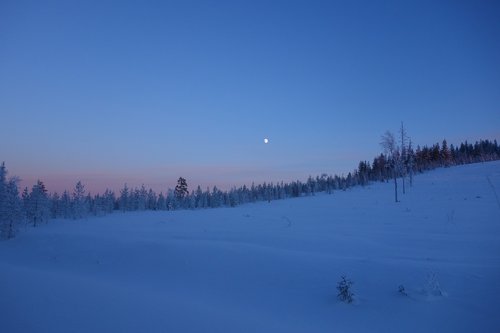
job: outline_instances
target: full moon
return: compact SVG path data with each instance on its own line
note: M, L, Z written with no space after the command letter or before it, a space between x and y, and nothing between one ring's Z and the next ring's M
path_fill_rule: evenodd
M264 143L266 144L270 143L269 142L268 138L264 138Z

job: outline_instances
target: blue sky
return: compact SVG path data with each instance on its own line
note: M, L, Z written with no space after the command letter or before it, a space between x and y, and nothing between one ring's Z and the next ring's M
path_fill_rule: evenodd
M10 172L21 177L25 186L31 186L37 178L44 180L51 191L71 189L80 178L93 193L108 187L117 190L126 182L131 186L147 185L159 191L172 186L180 175L191 185L227 187L255 182L306 179L307 175L345 173L356 167L359 160L372 158L380 152L380 136L388 129L395 131L403 120L415 144L429 145L447 138L450 143L483 138L500 139L500 6L497 1L45 1L1 0L0 8L0 160L5 161ZM266 136L271 140L266 146L262 141Z

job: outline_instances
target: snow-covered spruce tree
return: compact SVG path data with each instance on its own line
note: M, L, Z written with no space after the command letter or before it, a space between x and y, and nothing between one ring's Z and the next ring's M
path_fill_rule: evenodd
M6 223L2 227L1 234L6 238L10 238L14 237L17 233L20 226L23 220L22 202L19 196L18 188L17 184L19 180L16 178L10 178L7 184L7 195L6 202L7 214L7 218Z
M451 153L446 140L445 138L442 143L441 151L440 153L441 161L442 166L447 167L449 167L451 164Z
M73 210L73 218L78 219L83 218L87 216L89 212L89 204L90 204L86 198L84 185L79 180L75 186L73 194L72 202Z
M144 210L147 208L148 194L146 189L144 185L142 185L140 189L135 188L134 193L134 210Z
M166 200L162 192L159 193L157 203L158 210L166 210L167 208Z
M369 162L365 161L360 161L362 162L359 162L357 173L359 180L359 184L363 186L367 185L369 181L369 174L371 170L371 168Z
M26 218L27 218L27 215L29 203L29 194L28 187L25 187L22 192L21 194L22 208L23 211Z
M222 206L223 204L223 192L220 190L215 186L214 186L212 190L212 192L209 197L209 207L213 208L217 208Z
M0 168L0 238L5 239L13 238L16 234L23 218L22 206L22 202L20 198L17 185L18 181L17 177L10 178L7 182L7 171L3 162Z
M0 217L2 222L3 222L3 218L7 213L5 204L7 199L7 171L5 166L5 162L3 162L0 166Z
M60 206L61 202L60 197L57 192L54 192L53 194L49 196L50 204L50 217L53 219L55 219L61 216L62 215L61 213Z
M147 196L147 209L150 210L157 210L157 196L155 192L151 189L149 189Z
M238 192L237 192L236 188L234 188L230 191L229 196L229 206L231 207L235 207L240 204Z
M124 188L121 190L120 191L119 205L119 209L123 212L130 210L130 207L129 202L131 201L130 198L130 192L128 187L127 184L124 184Z
M65 190L62 195L60 199L60 204L61 214L63 218L68 219L72 216L71 203L71 198L69 193Z
M173 190L169 188L167 192L166 198L165 198L167 210L174 210L178 208L176 205L177 201L175 197L175 195L174 190Z
M188 202L189 209L195 209L196 207L196 199L195 192L192 190L189 196L189 204Z
M45 186L42 181L38 180L36 184L32 188L31 192L27 198L26 209L26 213L29 223L35 227L44 222L47 223L49 219L50 215L50 201Z
M198 185L195 194L195 204L196 208L201 208L201 207L203 192L200 186L201 185Z
M208 186L207 189L203 192L202 193L198 207L203 208L208 208L210 204L209 202L210 200L210 192Z
M109 214L113 212L115 204L116 199L115 197L115 193L112 191L108 189L107 188L103 195L103 197L104 203L103 201L104 206L104 210L106 214Z

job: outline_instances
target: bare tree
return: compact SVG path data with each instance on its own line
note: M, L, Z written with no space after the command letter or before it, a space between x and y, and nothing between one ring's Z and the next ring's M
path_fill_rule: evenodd
M413 183L413 171L415 160L415 154L413 150L412 141L410 137L409 140L407 156L407 160L409 173L409 179L410 187L412 187Z
M399 166L399 173L401 174L402 180L402 191L404 195L405 193L405 179L407 171L407 167L408 149L407 145L408 139L407 133L405 128L403 122L401 122L400 133L400 148L401 154L400 158L401 158Z
M395 190L395 202L398 202L397 187L397 172L399 168L400 162L400 154L398 145L397 145L395 137L393 133L387 130L384 135L382 135L380 144L384 150L387 155L388 161L389 161L388 165L391 171L394 180Z

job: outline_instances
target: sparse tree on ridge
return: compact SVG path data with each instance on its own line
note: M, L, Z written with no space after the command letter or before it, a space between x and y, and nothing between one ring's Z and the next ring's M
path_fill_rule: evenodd
M184 204L184 200L189 194L187 182L183 177L179 177L176 187L174 192L175 198L181 206Z

